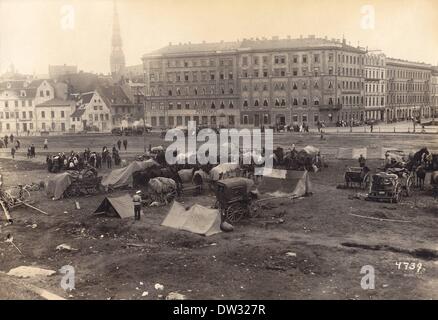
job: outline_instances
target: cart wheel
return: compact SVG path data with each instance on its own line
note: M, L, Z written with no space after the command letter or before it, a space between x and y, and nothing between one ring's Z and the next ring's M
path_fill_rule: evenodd
M242 219L245 214L246 208L243 207L242 204L238 203L233 203L225 209L225 220L230 223L232 224L238 222Z
M262 210L260 205L258 201L253 201L249 204L248 209L248 216L251 218L255 218L259 216L260 215Z

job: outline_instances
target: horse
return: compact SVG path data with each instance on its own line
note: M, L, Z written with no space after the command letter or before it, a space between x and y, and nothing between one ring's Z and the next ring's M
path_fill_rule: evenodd
M423 190L424 188L424 184L426 175L426 171L424 165L422 164L415 169L416 181L416 186L420 188L420 190Z

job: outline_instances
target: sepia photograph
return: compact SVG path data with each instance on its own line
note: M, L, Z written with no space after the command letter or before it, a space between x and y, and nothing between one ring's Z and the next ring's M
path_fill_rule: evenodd
M162 317L210 318L231 316L276 318L271 300L438 300L438 1L434 0L221 0L0 0L0 300L141 300L151 304L164 299Z

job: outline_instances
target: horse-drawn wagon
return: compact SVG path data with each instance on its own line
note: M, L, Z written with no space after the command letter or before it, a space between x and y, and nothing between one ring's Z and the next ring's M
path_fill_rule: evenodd
M100 185L101 185L102 177L99 177L96 169L91 167L78 172L71 172L71 183L64 192L64 197L74 197L92 195L99 193Z
M394 203L400 202L403 196L410 196L411 192L412 180L412 173L406 170L402 169L401 170L385 172L381 172L373 175L371 180L371 184L367 199L377 201L388 201Z
M220 210L221 214L222 220L232 223L240 221L244 217L256 217L260 212L256 204L256 194L250 191L254 183L251 179L237 177L216 181L216 207Z
M366 167L348 167L345 173L344 174L345 186L349 188L354 187L352 186L357 185L361 188L365 189L369 188L371 178L370 177L370 172L369 168L365 166Z

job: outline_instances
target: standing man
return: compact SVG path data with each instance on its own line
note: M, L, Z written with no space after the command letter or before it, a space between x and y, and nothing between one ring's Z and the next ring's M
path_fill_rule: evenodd
M112 159L111 154L108 153L106 156L107 168L110 169L112 168Z
M140 195L141 193L141 191L139 190L134 194L133 198L134 208L134 212L135 220L140 220L141 208L141 203L142 199Z
M117 145L119 152L121 149L121 145L122 143L120 139L117 141Z
M123 141L123 145L126 152L128 143L127 139L125 139Z
M31 150L31 157L34 158L35 158L36 154L35 152L35 148L34 144L31 144L31 148L30 146Z
M364 158L362 154L361 154L358 160L359 164L359 165L361 168L365 167L366 163L366 159Z
M43 149L48 149L48 142L47 137L44 141L44 145Z
M14 146L12 144L11 151L11 155L14 160L15 157L15 151L16 151Z

